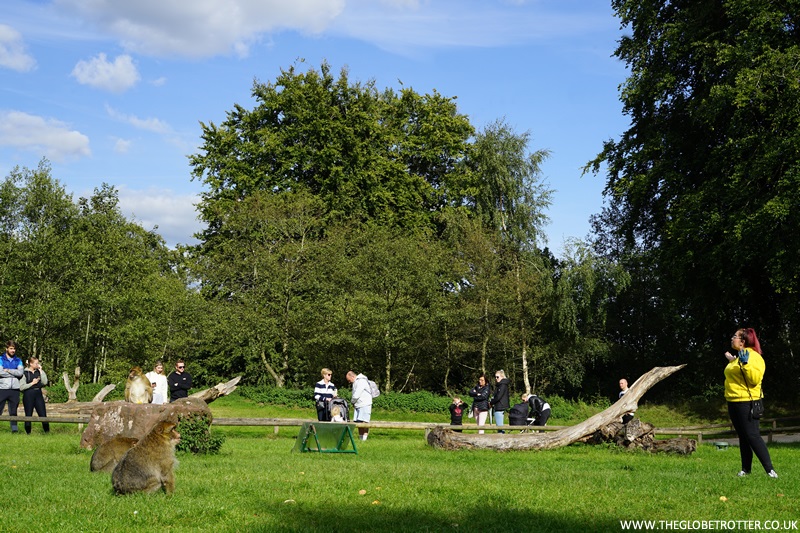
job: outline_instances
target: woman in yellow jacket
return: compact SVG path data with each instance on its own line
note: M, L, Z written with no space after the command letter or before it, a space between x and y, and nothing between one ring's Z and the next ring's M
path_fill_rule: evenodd
M752 465L753 453L757 456L768 475L773 478L777 478L768 450L760 434L759 420L752 417L750 411L751 401L762 397L761 385L765 370L765 363L762 357L760 344L753 328L738 329L731 339L731 348L736 351L736 356L726 351L725 356L728 361L724 371L725 379L725 398L727 402L729 415L738 436L742 468L738 475L745 476L750 474Z

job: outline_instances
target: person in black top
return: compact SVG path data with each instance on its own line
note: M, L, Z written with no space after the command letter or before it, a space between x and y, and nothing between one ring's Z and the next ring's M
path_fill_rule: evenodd
M489 400L491 393L491 389L487 382L485 374L481 374L478 379L478 384L468 393L474 399L472 407L476 421L478 426L484 426L489 412ZM477 433L483 434L484 430L480 429Z
M494 395L490 401L490 405L494 412L495 423L499 427L504 426L504 412L509 409L510 405L509 390L509 381L506 377L504 370L498 370L495 374L497 385ZM501 428L497 433L506 433Z
M464 412L468 411L469 407L467 403L462 401L459 397L454 397L452 402L449 407L451 418L451 425L462 425L462 421ZM461 432L461 429L453 431Z
M24 369L22 378L20 381L20 390L23 395L23 405L26 418L32 416L34 409L39 417L46 417L46 410L42 387L48 384L48 379L46 373L42 370L40 361L37 357L31 356L28 360L28 367ZM26 433L30 435L32 428L32 423L26 420L24 427ZM49 432L49 422L42 422L42 428L45 433Z
M535 394L530 394L528 395L523 395L523 399L527 402L530 408L529 416L533 417L534 421L532 425L537 426L545 426L551 414L551 405Z
M177 369L170 374L167 379L170 391L170 404L178 399L188 397L188 391L192 386L192 377L185 369L185 365L184 360L180 359L176 362L175 369Z

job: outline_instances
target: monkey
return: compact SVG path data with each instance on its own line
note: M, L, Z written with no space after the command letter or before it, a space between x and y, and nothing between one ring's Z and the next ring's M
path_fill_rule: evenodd
M112 485L116 494L128 494L136 492L154 493L163 488L167 494L173 494L175 485L174 470L177 463L174 454L175 445L180 441L180 434L175 431L176 423L164 420L157 423L150 432L132 447L122 458L112 472Z
M141 367L135 366L130 371L126 382L125 391L125 401L133 403L140 404L152 402L153 394L152 386L149 380L143 373Z
M115 467L126 452L138 442L137 438L117 436L101 444L95 449L91 459L90 467L90 471L95 472L112 472Z

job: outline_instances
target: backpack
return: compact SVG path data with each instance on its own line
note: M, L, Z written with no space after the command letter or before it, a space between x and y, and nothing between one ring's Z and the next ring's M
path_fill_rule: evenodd
M371 394L374 399L380 395L380 391L377 385L374 381L370 380L368 380L369 385Z

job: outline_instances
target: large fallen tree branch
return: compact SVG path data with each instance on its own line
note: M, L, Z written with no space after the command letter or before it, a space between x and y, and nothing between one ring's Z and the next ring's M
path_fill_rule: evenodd
M47 410L49 415L71 415L78 414L89 415L103 400L106 394L115 388L114 384L105 387L97 394L91 402L85 402L69 401L66 403L47 403ZM200 399L209 404L218 398L232 393L236 388L242 376L238 376L227 382L220 383L213 387L191 394L190 397Z
M656 367L639 378L617 402L605 410L576 425L559 430L545 433L501 434L479 434L457 433L445 428L436 428L428 434L428 443L432 446L444 449L461 449L466 448L477 449L512 450L541 450L562 447L589 437L601 428L620 419L626 412L635 412L638 408L638 402L645 393L656 384L685 366L685 365L669 367Z

